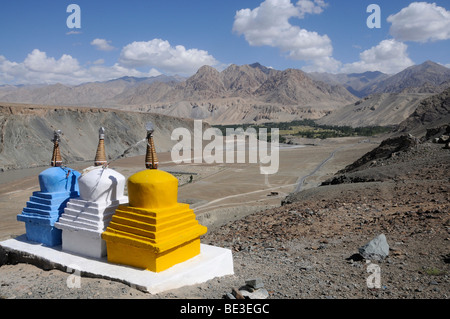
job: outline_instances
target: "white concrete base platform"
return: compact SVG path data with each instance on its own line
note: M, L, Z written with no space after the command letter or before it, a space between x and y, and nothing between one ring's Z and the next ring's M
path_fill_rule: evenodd
M96 259L83 257L66 252L62 250L61 246L47 247L37 243L27 241L26 236L25 235L15 238L0 242L0 246L7 250L25 253L61 266L68 270L68 275L74 273L74 270L78 270L82 274L89 274L90 277L97 277L122 282L135 288L153 294L160 293L169 290L202 283L214 278L234 274L233 260L231 250L213 246L201 244L201 254L187 261L176 265L162 272L158 273L126 266L108 263L106 257Z

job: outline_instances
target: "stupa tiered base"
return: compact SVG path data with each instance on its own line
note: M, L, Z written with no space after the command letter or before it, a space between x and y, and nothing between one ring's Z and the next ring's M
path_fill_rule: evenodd
M128 202L125 196L120 202L119 200L109 203L99 203L87 201L79 199L73 199L68 202L63 214L55 225L57 228L62 230L62 246L63 250L90 257L99 258L106 256L106 244L100 236L109 223L116 209L120 203Z
M199 224L188 204L177 203L176 205L168 208L160 208L148 209L132 207L123 205L119 206L102 238L107 242L107 254L109 262L128 265L154 272L161 272L179 263L183 262L200 254L200 236L206 233L207 228Z
M66 192L56 193L33 192L33 194L21 214L17 216L17 220L20 221L25 222L26 233L28 240L42 243L49 246L61 245L61 230L55 228L54 225L63 211L66 204L69 199L70 194Z

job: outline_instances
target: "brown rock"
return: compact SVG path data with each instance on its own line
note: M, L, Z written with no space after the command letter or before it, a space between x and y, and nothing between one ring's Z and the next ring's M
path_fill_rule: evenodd
M235 297L237 299L241 299L241 300L245 299L245 298L238 289L233 287L232 289L232 293Z

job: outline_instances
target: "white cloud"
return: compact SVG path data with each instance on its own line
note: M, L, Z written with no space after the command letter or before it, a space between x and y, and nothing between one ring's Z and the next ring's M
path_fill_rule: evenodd
M45 83L52 84L56 83L73 84L79 84L85 82L100 81L104 81L126 76L134 76L139 77L156 76L161 74L158 70L152 69L148 72L142 72L135 69L122 66L116 63L112 66L106 66L99 63L104 61L97 60L94 64L89 67L80 66L78 60L68 55L64 55L59 59L48 57L46 53L36 49L27 56L23 62L16 62L10 61L3 56L0 56L0 84L6 83L11 84L36 84Z
M35 49L27 56L23 63L26 68L31 71L36 72L41 72L59 74L67 74L75 72L79 70L80 68L78 61L70 56L65 54L58 60L52 57L47 57L46 53L39 50Z
M185 74L190 75L196 72L201 66L208 65L212 66L220 63L206 51L197 49L186 49L183 45L178 45L174 47L167 41L159 39L154 39L146 42L134 42L125 46L122 50L119 59L119 63L127 67L153 67L164 72L175 74Z
M384 40L377 45L365 51L360 54L360 61L344 65L341 69L341 72L348 73L359 73L369 71L380 71L384 73L391 74L397 73L414 64L414 63L409 57L407 51L407 45L394 39Z
M386 20L392 24L390 30L390 34L396 39L402 41L424 42L450 39L450 11L448 11L444 8L436 5L436 3L416 2L412 2L408 7L404 8L396 14L389 16Z
M286 53L289 58L296 60L313 60L327 57L331 58L333 49L331 41L327 35L321 35L316 32L306 30L294 25L288 21L292 18L303 18L305 14L317 14L321 13L326 5L323 0L299 0L296 5L293 5L290 0L266 0L253 10L249 9L244 9L237 11L233 26L233 31L239 35L243 35L248 43L252 46L268 46L280 48L281 51Z
M95 65L100 65L105 63L105 60L103 59L99 59L97 60L93 62L91 62Z
M307 0L299 0L296 5L299 9L299 17L303 18L306 13L311 14L319 14L323 12L323 10L327 5L324 0L313 0L315 1Z
M342 63L332 57L321 57L323 58L319 58L312 61L312 64L306 66L302 68L303 71L308 72L318 72L337 73L339 72L342 65Z
M90 44L96 47L97 50L106 51L111 51L115 49L111 44L110 46L111 41L108 41L104 39L102 39L96 38L98 39L94 39Z
M196 49L188 49L180 45L173 47L166 41L156 39L146 42L133 42L122 49L118 62L111 66L105 65L105 60L101 58L93 62L88 62L85 66L81 65L77 59L65 54L58 59L47 56L46 52L35 49L21 62L9 61L5 56L0 56L0 84L23 84L52 83L77 84L95 81L104 81L125 76L145 77L156 76L163 74L158 70L175 74L194 74L202 65L222 66L217 60L205 51ZM105 51L113 49L108 40L96 39L90 43L99 49ZM150 70L146 72L141 69L146 68Z

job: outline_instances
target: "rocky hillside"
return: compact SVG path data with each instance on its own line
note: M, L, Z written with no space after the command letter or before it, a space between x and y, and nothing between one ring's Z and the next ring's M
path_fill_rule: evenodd
M214 99L202 101L183 101L172 103L168 105L163 103L150 106L138 107L134 106L122 107L123 110L126 110L157 113L184 118L201 119L206 121L211 124L219 124L223 125L232 124L257 123L268 122L288 122L300 119L318 119L330 113L330 110L324 109L316 109L313 107L298 107L294 105L285 105L279 104L263 103L253 99L233 98L228 98L224 99Z
M428 129L444 125L450 123L450 87L449 87L441 93L432 96L422 101L411 115L400 124L397 133L400 134L407 132L416 135L424 135Z
M319 124L357 127L368 126L391 126L398 125L412 114L421 102L431 94L407 93L378 93L366 97L352 104L336 109L318 121Z
M431 61L427 61L420 65L412 66L397 74L377 84L377 86L372 89L370 93L377 93L381 92L388 93L397 93L406 90L410 92L427 93L438 93L443 89L440 84L442 84L450 79L450 69Z
M61 143L61 154L65 163L71 163L79 161L89 161L94 159L98 141L98 129L103 126L106 130L105 143L107 156L109 160L122 156L133 156L145 154L146 144L141 142L146 136L145 124L149 121L155 124L156 145L157 151L169 151L176 142L169 139L174 128L183 127L193 130L193 121L161 115L93 108L85 108L51 107L31 105L21 105L0 103L0 170L16 169L49 165L53 146L52 139L54 130L61 129L63 133Z
M408 176L417 167L424 167L433 166L439 157L448 169L449 145L450 119L450 87L443 92L432 96L421 101L414 112L398 126L390 138L386 139L376 148L366 154L322 184L331 185L352 183L383 182L389 180L394 180L401 174ZM448 178L447 169L441 169L444 178ZM434 155L427 154L431 148L435 151ZM439 143L435 146L430 143Z

